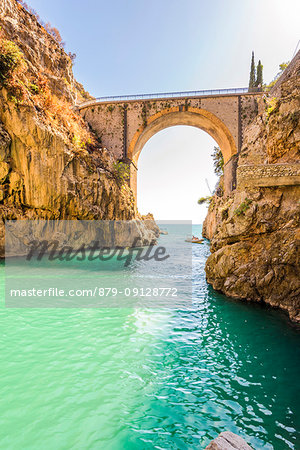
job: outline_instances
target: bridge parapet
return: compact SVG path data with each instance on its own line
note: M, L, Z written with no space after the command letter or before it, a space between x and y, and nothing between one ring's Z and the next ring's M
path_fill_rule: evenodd
M93 105L100 103L109 103L116 102L120 103L132 101L147 100L179 99L182 98L194 98L212 96L239 95L243 94L254 95L261 95L265 92L262 92L261 88L252 88L251 92L249 92L249 88L228 88L226 89L217 89L209 90L189 91L175 92L161 93L139 94L132 95L112 96L108 96L98 97L94 99L76 105L77 108L80 109Z

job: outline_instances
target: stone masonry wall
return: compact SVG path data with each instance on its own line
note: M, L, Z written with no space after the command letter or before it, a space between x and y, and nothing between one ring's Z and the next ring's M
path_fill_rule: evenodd
M296 185L300 185L300 163L298 164L273 164L251 165L240 165L237 169L237 186L240 190L245 187L258 186L273 186Z
M197 98L183 98L148 100L138 100L134 101L105 103L92 104L81 109L81 114L100 138L103 146L114 153L117 158L122 158L126 156L124 151L129 145L137 130L145 128L147 124L147 118L163 110L179 106L182 110L187 111L189 107L203 109L212 113L218 117L227 127L231 133L235 142L237 150L242 145L242 134L244 129L253 118L257 112L257 108L256 95L252 94L238 96L236 95L212 96ZM125 123L124 122L125 117L124 109L127 110L126 118L127 124L124 130ZM239 115L241 119L241 124L239 128Z

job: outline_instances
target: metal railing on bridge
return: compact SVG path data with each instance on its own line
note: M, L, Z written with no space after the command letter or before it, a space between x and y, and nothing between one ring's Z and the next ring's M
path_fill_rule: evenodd
M251 93L262 93L262 88L252 88L250 92L248 88L229 88L227 89L201 90L199 91L191 91L173 92L163 93L143 94L131 95L113 96L99 97L82 103L76 106L80 108L93 104L100 103L119 102L139 100L164 99L177 98L181 98L192 97L190 98L205 96L212 96L223 95Z

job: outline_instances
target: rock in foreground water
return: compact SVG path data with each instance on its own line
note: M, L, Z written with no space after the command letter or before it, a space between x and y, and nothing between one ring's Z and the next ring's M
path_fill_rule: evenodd
M207 446L205 450L253 450L246 442L246 441L239 436L229 431L225 431L227 432L223 432Z

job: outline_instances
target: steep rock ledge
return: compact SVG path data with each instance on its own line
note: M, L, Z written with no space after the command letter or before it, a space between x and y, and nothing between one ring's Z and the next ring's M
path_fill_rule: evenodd
M133 195L126 183L119 181L115 168L115 161L106 149L102 148L93 134L81 117L73 111L74 102L91 97L74 78L71 59L49 33L40 25L35 16L27 11L14 0L3 0L0 5L1 50L6 52L6 48L19 52L20 68L17 73L4 81L0 79L0 245L2 249L0 256L3 256L4 223L6 219L102 219L131 220L136 218Z
M203 236L211 240L211 253L206 264L207 281L217 290L230 297L265 303L285 310L293 321L300 322L300 247L300 185L259 187L246 182L243 187L239 188L227 197L213 196L203 228ZM299 122L300 88L299 84L300 68L300 51L296 56L288 74L280 81L281 85L273 91L282 97L269 96L260 101L258 115L245 131L243 147L239 156L238 165L248 165L283 163L300 164L300 143Z

